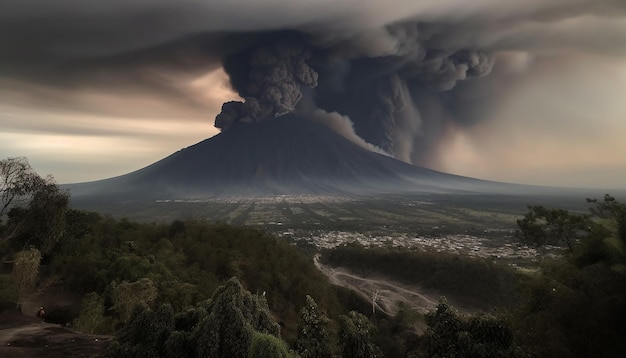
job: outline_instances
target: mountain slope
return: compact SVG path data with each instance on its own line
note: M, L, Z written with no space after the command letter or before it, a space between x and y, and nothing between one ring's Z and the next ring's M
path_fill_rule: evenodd
M295 115L286 115L273 120L251 124L241 124L213 137L177 152L147 167L123 176L94 182L70 185L73 197L99 197L116 199L184 199L231 195L316 194L349 193L353 194L377 192L482 190L488 186L489 182L446 174L410 165L389 157L368 151L349 141L321 124L314 123Z

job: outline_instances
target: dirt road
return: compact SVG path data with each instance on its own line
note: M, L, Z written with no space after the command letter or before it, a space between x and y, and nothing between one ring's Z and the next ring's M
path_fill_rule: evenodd
M319 255L314 256L314 262L317 268L327 276L332 284L348 288L359 294L364 298L373 303L373 310L393 316L397 313L399 308L398 303L402 302L412 309L424 314L434 309L437 305L440 299L440 295L434 292L428 292L417 286L410 286L381 277L369 276L365 277L354 273L345 268L339 267L332 267L322 264L319 260Z
M90 335L76 332L57 324L43 323L37 318L24 316L15 309L0 311L0 357L5 358L48 357L91 357L102 351L111 340L112 336L96 335Z

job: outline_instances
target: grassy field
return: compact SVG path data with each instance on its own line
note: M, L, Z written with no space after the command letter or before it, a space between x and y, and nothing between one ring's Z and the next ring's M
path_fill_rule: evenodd
M541 204L553 207L557 206L582 211L587 207L583 197L531 197L475 194L471 195L434 194L422 195L389 195L354 197L326 196L296 196L248 197L191 201L127 202L111 203L82 203L77 207L85 209L141 221L168 221L192 218L226 222L230 224L260 227L272 232L281 232L287 229L302 231L324 230L364 232L385 234L394 233L413 233L429 236L463 234L499 237L501 233L515 228L515 220L525 213L527 204Z

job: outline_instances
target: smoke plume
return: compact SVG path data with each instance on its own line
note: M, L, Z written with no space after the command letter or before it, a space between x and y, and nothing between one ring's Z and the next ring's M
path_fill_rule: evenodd
M306 115L312 121L320 123L331 129L345 138L365 149L373 152L388 156L391 154L365 141L355 133L353 122L346 116L344 116L336 112L327 112L321 109L316 109Z
M415 97L419 91L410 88L426 89L436 93L452 90L458 81L485 76L491 71L494 61L487 52L469 48L442 48L428 42L438 31L435 26L415 21L390 24L367 34L376 40L369 43L364 34L331 36L325 33L276 32L265 34L262 41L252 43L224 59L224 67L231 78L232 84L244 101L225 102L215 121L216 127L226 130L234 124L267 120L294 111L306 92L312 110L317 110L315 117L319 118L321 113L335 112L339 115L328 116L325 121L334 120L342 122L348 117L362 137L358 140L407 162L413 162L413 153L418 147L413 143L421 137L433 135L425 132ZM422 142L419 148L422 152L430 150ZM344 123L338 123L336 128L345 128Z
M227 129L235 122L252 122L289 113L295 110L296 106L303 96L302 87L312 88L317 86L318 73L306 63L310 56L310 50L298 45L286 43L276 43L268 46L264 46L252 51L249 56L245 56L243 65L247 70L247 76L243 76L245 82L238 93L245 98L244 102L233 101L225 103L220 114L216 117L215 126L222 129ZM234 71L230 66L226 65L225 68Z

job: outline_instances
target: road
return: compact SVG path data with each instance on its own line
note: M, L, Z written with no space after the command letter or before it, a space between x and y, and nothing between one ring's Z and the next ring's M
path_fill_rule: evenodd
M372 309L376 312L382 312L393 317L399 310L398 302L403 302L408 307L424 315L435 308L439 302L441 296L435 292L427 292L419 287L407 285L381 277L357 275L345 268L339 267L333 267L322 264L319 260L319 254L314 257L314 263L318 269L324 273L329 279L331 283L340 286L345 287L352 290L374 304Z

